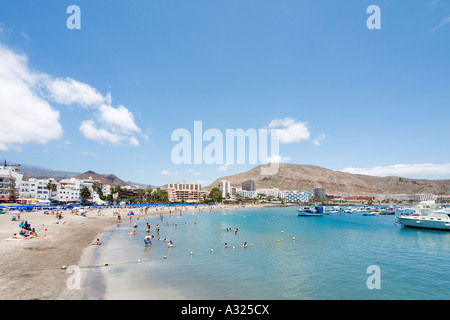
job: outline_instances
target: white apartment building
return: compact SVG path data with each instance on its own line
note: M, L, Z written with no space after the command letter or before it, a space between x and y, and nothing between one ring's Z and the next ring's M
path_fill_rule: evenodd
M19 185L19 198L26 199L49 200L52 198L52 194L51 190L46 189L49 182L57 184L54 179L39 179L31 178L27 181L21 181Z
M56 200L64 202L74 202L80 200L80 191L84 186L88 187L95 200L96 193L93 192L93 182L88 180L82 180L74 178L64 179L58 182L54 179L39 179L31 178L27 181L21 181L19 185L19 198L23 201L34 199L37 200ZM47 188L48 182L50 182L56 185L56 191L52 191Z
M229 198L230 197L232 196L231 185L230 186L230 181L225 180L221 180L219 183L218 187L222 192L222 198L225 199L227 198L227 194Z
M256 191L240 190L235 192L237 193L235 194L237 194L244 197L249 198L255 198L257 195Z
M281 193L279 189L277 188L268 188L266 189L256 189L256 194L262 194L268 196L272 196L276 198L279 198Z

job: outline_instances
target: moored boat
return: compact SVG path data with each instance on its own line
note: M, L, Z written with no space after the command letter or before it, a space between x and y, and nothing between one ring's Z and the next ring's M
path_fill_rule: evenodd
M323 206L317 206L315 207L303 207L302 209L298 209L298 216L323 216L324 212L324 210Z
M402 226L406 227L421 228L441 230L450 230L450 210L446 209L438 209L434 202L428 201L426 202L421 202L418 207L419 212L417 214L409 215L401 215L397 217L398 221Z

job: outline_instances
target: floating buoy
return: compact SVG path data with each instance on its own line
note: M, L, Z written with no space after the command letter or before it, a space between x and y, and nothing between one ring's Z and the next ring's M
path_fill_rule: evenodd
M253 246L253 244L250 245Z
M295 237L293 237L292 240L295 241Z
M284 233L283 229L282 231L281 229L281 233Z
M137 263L140 263L141 261L142 260L137 260Z
M210 250L212 254L213 250L213 249Z
M191 251L190 253L191 257L193 254Z
M235 249L235 246L233 246L232 249Z
M164 259L167 259L167 256L164 256Z
M280 240L277 240L278 243Z
M263 246L265 243L266 242L262 242Z
M105 262L105 266L108 266L110 264L106 263Z
M66 269L66 266L64 265L60 268L62 269Z

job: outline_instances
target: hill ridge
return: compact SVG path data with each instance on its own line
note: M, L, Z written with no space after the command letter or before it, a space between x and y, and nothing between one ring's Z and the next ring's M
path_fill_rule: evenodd
M327 193L346 194L412 194L431 193L437 195L444 195L450 193L450 180L413 179L396 176L380 177L358 174L354 174L328 169L314 165L304 165L281 163L277 173L273 175L261 175L261 168L267 168L270 164L257 166L246 172L223 177L217 179L205 189L209 190L218 185L219 181L224 180L229 180L232 187L241 187L242 182L250 179L255 180L256 189L271 188L277 188L281 190L300 190L313 191L315 187L321 187L325 188Z

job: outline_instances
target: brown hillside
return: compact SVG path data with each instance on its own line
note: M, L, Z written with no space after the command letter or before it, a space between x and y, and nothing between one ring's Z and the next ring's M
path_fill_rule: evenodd
M313 191L315 187L321 187L325 188L327 193L341 193L362 194L366 193L389 194L409 194L432 193L438 195L449 194L450 180L435 180L413 179L398 177L379 177L348 173L335 171L320 167L311 165L280 164L279 170L275 175L265 176L261 175L261 168L269 166L265 165L256 167L246 172L218 179L204 189L209 190L217 186L220 180L228 180L233 187L241 187L241 182L251 179L255 180L256 188L278 188L281 190L302 190Z
M92 171L88 171L86 172L76 176L75 178L82 179L89 179L101 181L99 182L104 185L107 185L118 186L116 185L125 186L129 184L125 182L113 174L98 174Z

